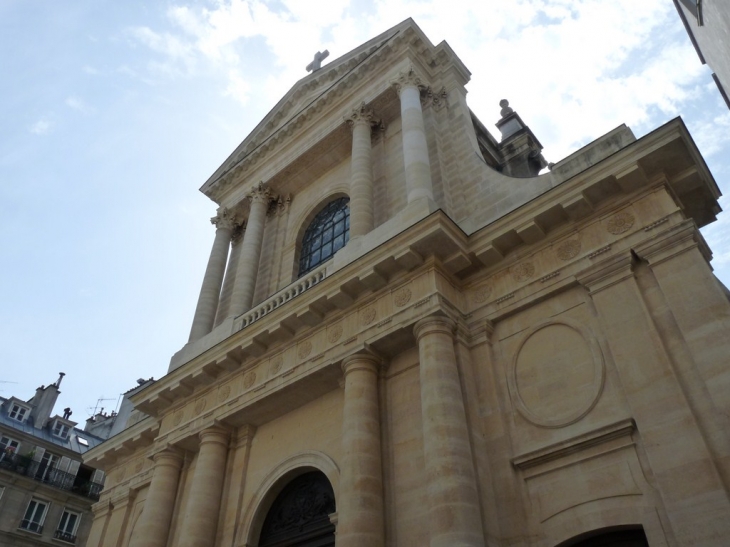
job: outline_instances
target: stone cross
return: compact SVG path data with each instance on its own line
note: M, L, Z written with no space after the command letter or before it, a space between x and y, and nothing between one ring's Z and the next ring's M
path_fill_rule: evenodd
M314 60L305 68L309 72L313 72L321 68L321 63L325 58L329 56L329 52L330 51L326 50L323 52L318 51L314 56Z

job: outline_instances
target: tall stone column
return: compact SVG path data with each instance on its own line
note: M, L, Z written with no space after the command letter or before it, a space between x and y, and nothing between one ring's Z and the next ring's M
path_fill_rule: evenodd
M371 141L371 129L374 122L374 115L364 102L359 107L354 109L351 115L347 119L347 123L351 127L353 136L352 145L350 196L350 239L366 234L372 230L374 226L373 197L372 150Z
M454 321L445 317L432 316L419 321L414 328L419 348L421 396L424 454L429 507L430 547L480 546L484 544L475 475L461 387L454 348Z
M425 197L433 201L433 193L430 164L421 104L419 87L422 83L412 66L408 71L400 73L399 77L392 82L398 92L400 99L403 142L403 151L407 192L407 200L409 204L418 199Z
M179 541L180 547L207 547L215 543L218 520L226 468L229 434L225 429L215 426L203 430L199 435L200 447L190 489L192 493L188 500Z
M210 332L213 327L219 302L219 298L227 261L231 238L235 225L235 218L227 209L222 208L216 217L211 218L211 223L216 226L216 234L203 281L190 334L189 341L197 340Z
M270 189L263 183L258 183L247 196L251 203L249 215L242 243L233 290L229 307L229 315L239 315L249 310L252 305L263 239L267 209L272 196Z
M166 449L152 456L155 462L152 479L149 488L143 511L135 528L133 537L130 542L130 547L166 547L177 493L180 471L184 460L180 453L172 449Z
M338 502L337 547L382 547L384 543L384 513L378 381L379 360L373 356L366 354L356 354L346 358L342 365L345 377L343 423L343 454L340 481L340 494Z

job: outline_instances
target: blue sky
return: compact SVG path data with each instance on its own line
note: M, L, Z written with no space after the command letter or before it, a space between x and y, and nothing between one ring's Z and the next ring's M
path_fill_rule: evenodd
M330 61L408 17L413 17L435 45L445 39L473 73L467 102L489 127L499 118L498 100L506 97L545 146L544 156L554 162L624 122L640 136L681 114L722 190L730 193L730 116L711 80L709 68L701 66L670 0L559 0L367 1L327 0L314 4L300 0L164 2L85 0L5 0L0 3L0 229L0 382L0 395L30 398L37 386L55 381L59 371L67 372L58 409L69 406L82 424L101 397L107 410L113 408L120 393L134 386L137 378L164 375L171 355L185 344L214 231L208 220L217 207L196 190L304 72L315 51L328 48ZM723 216L703 232L715 253L715 271L726 284L730 282L730 221Z

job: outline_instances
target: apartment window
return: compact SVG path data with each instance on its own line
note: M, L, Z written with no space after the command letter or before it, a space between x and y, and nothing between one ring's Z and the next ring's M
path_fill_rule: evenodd
M80 514L64 508L64 511L62 515L57 529L53 537L68 543L75 543L77 530L80 519Z
M29 504L24 517L21 523L20 528L34 533L41 534L43 529L43 524L49 504L46 502L35 499L32 499Z
M349 225L350 221L349 198L345 197L335 200L326 205L315 217L307 228L303 239L300 256L299 271L300 277L330 259L338 250L346 245L349 239Z
M54 422L53 435L61 438L66 439L70 430L69 426L57 420Z
M9 414L9 418L20 422L24 421L28 412L28 408L27 408L16 403L13 403Z
M60 458L56 455L45 451L39 464L36 474L36 479L45 482L51 482L53 478L53 471L58 465Z
M5 436L0 436L0 462L4 459L12 457L13 455L17 453L19 447L19 443L18 441Z

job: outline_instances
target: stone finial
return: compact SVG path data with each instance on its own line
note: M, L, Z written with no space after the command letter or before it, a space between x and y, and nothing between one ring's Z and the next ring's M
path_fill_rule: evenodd
M500 115L501 113L502 118L506 117L508 115L513 113L514 111L509 105L509 104L508 100L504 99L502 99L499 103L501 110Z

